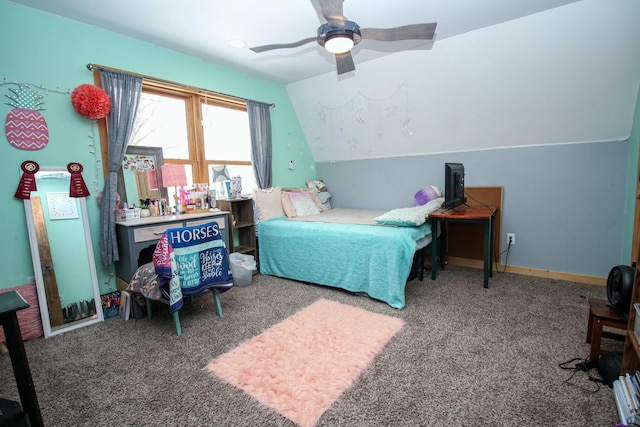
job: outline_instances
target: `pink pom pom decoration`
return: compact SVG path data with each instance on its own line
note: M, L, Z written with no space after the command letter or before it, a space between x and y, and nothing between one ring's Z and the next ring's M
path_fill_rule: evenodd
M72 104L76 112L85 117L93 120L103 118L110 112L112 105L109 95L102 89L94 85L88 84L83 84L74 89L71 95Z
M435 186L429 186L419 190L414 196L414 200L417 205L423 205L434 199L441 197L441 192L439 188Z

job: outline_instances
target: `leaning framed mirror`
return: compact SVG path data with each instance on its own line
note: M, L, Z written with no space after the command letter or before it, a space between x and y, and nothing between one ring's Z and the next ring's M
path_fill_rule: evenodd
M81 327L90 325L104 320L96 270L85 198L69 198L71 176L66 167L41 167L35 175L36 191L32 191L30 199L24 200L25 212L43 329L46 338Z
M162 148L158 147L134 146L128 146L123 160L123 164L118 174L118 182L117 191L120 196L121 203L127 202L129 206L140 206L145 199L155 200L167 199L167 191L162 182L161 168L164 163Z

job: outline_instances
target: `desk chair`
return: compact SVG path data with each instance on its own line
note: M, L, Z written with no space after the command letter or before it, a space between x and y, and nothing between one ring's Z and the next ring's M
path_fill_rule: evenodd
M210 289L203 291L200 295L207 292L207 291L211 291L216 305L216 310L218 317L223 317L223 314L220 299L218 292L214 289ZM178 309L172 313L174 322L177 336L181 336L182 332ZM150 321L152 318L152 302L153 300L149 298L145 298L147 311L147 316ZM170 306L169 300L164 298L158 300ZM188 297L193 302L193 297L198 295L192 295Z
M222 310L219 294L231 289L233 282L229 261L229 255L216 221L201 225L169 229L161 236L153 255L153 262L140 267L132 279L128 289L141 294L145 297L148 319L152 319L152 300L158 300L168 305L174 320L177 336L181 335L182 331L178 312L182 307L185 296L191 298L210 291L213 295L218 316L222 318Z
M619 311L608 305L604 299L588 298L589 307L588 328L587 333L586 342L591 344L589 360L593 361L597 361L601 355L609 351L601 347L602 337L620 341L624 341L625 339L628 320ZM604 326L622 330L624 334L614 333L616 332L603 331Z

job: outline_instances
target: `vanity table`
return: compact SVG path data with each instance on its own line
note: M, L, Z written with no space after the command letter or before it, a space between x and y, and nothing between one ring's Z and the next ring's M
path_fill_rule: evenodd
M167 229L172 228L199 225L214 221L218 224L225 246L229 248L228 212L224 211L148 217L120 222L116 222L116 231L119 253L119 260L115 264L117 279L117 286L119 290L125 290L131 278L139 266L151 260L151 255L159 239Z

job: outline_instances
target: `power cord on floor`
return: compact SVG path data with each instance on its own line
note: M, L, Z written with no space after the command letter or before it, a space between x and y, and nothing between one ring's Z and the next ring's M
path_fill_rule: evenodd
M603 379L592 375L590 371L597 368L597 361L593 361L587 358L573 358L558 365L561 369L573 371L569 378L564 381L570 385L591 393L596 393L601 389L600 384L604 384ZM578 372L584 372L588 374L588 379L595 384L596 389L590 389L581 385L571 382L571 381Z
M505 273L508 265L508 260L511 244L512 243L508 243L507 249L499 253L497 257L494 257L494 261L496 265L495 270L499 273ZM498 262L501 256L506 253L505 262L503 270L501 272L498 267L499 263Z

